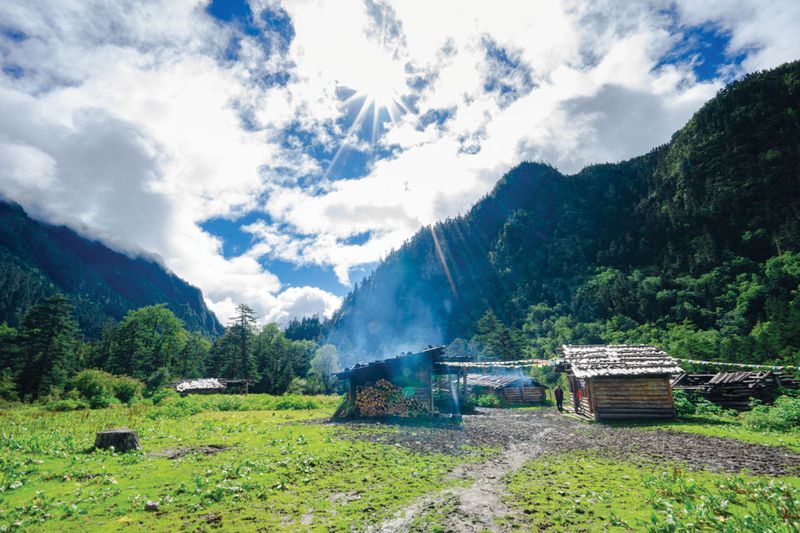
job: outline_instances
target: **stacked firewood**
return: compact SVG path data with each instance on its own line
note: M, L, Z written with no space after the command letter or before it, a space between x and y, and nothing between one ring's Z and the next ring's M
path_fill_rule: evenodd
M414 397L407 397L400 388L387 381L382 379L373 384L358 387L356 394L356 410L360 416L369 417L389 416L412 417L428 413L429 411L425 405Z

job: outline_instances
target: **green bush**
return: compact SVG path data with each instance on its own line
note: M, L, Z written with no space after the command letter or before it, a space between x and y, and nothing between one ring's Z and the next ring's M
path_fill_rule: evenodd
M150 400L154 405L158 405L167 400L172 399L176 399L180 397L180 396L174 389L170 388L163 388L150 391L148 395Z
M76 396L73 391L77 391L78 397L88 402L93 409L108 407L120 403L129 403L142 397L143 384L139 381L126 376L119 376L99 370L91 369L86 369L75 375L70 382L71 390L68 394L72 397Z
M800 398L789 396L780 396L772 406L762 405L757 405L749 412L743 415L744 425L749 428L758 431L790 431L800 429Z
M90 404L83 400L77 399L65 399L48 402L45 406L45 409L55 412L60 412L80 410L90 408Z
M686 391L680 390L673 390L673 397L677 416L691 415L696 414L696 406L690 399Z
M9 370L5 370L0 376L0 400L7 402L14 402L19 400L17 386Z
M271 408L277 410L291 410L314 409L318 407L318 403L314 400L307 397L296 395L287 394L280 397Z
M117 376L113 384L114 396L121 402L130 404L133 400L142 398L143 385L139 380L126 376Z
M180 419L188 417L203 411L203 407L199 403L191 401L187 398L170 398L162 401L158 407L147 413L147 417L154 420L163 418L172 419Z
M482 407L486 407L493 408L502 406L498 397L492 394L485 394L478 397L476 401L477 406Z

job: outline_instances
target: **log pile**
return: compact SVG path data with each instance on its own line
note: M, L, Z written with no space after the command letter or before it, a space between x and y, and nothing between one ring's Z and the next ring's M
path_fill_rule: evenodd
M430 412L426 404L413 396L406 396L401 389L388 381L381 379L375 383L358 387L356 395L355 405L358 416L371 417L391 416L414 417L429 414Z

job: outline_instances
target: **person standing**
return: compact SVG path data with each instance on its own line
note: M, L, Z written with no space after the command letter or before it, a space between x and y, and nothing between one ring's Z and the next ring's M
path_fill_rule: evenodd
M560 386L561 385L557 385L556 390L555 388L554 394L559 412L563 411L563 391Z

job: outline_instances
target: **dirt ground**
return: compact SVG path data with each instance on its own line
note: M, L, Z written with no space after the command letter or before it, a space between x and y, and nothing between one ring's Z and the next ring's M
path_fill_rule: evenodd
M552 409L529 411L486 409L477 414L463 417L463 424L405 425L398 431L374 431L385 424L363 421L353 421L342 424L347 430L343 436L405 447L418 453L432 453L465 454L465 447L485 447L500 448L500 453L483 462L464 464L450 473L450 478L466 482L440 493L424 496L374 530L383 532L412 531L414 518L438 508L446 508L457 511L449 515L459 517L457 523L448 524L447 530L458 532L501 531L495 519L505 517L513 520L512 511L504 505L502 498L505 493L504 477L541 453L587 450L614 457L657 462L678 462L690 468L730 472L746 472L770 476L795 475L800 471L800 455L784 448L763 446L732 440L673 431L636 429L584 423L558 414Z

